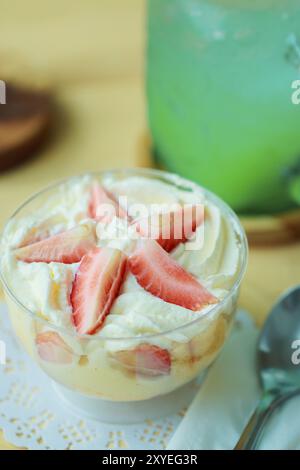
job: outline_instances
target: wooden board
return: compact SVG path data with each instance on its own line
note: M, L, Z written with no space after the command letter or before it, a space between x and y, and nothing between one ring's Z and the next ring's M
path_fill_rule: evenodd
M270 215L246 217L242 217L242 221L247 233L249 241L252 246L267 246L271 244L277 245L280 244L292 243L300 239L300 210L294 210L288 212L274 215Z
M41 90L33 86L29 87L26 85L12 81L5 81L6 99L6 103L0 106L0 171L4 171L31 158L40 147L45 142L50 129L51 118L54 111L51 100L51 96L49 92L45 90Z

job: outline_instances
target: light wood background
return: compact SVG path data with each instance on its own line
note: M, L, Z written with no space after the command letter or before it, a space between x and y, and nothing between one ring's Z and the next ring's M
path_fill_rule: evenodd
M89 170L134 166L149 166L152 162L142 149L142 140L146 130L145 103L143 89L143 60L145 21L145 6L143 0L88 0L77 2L70 0L54 0L50 2L7 0L1 0L0 57L0 73L15 75L21 80L30 81L34 75L54 88L61 113L57 120L55 137L49 146L36 158L22 167L0 175L0 227L17 205L33 192L55 179ZM251 312L257 322L261 324L275 299L283 290L300 281L300 242L279 246L251 247L248 272L242 289L240 304ZM6 442L0 431L0 449L14 448Z

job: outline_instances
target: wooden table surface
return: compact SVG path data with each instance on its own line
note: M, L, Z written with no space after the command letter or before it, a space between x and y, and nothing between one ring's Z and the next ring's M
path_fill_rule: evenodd
M145 104L143 89L144 7L144 2L140 0L89 0L75 4L72 0L54 0L50 2L1 0L0 56L10 73L28 81L34 73L53 87L61 113L57 120L55 136L50 145L34 159L22 167L0 175L0 227L15 207L29 195L54 179L86 171L116 167L145 166L151 165L150 159L142 150L141 142L146 129ZM240 305L250 311L260 325L275 299L285 289L299 282L300 267L300 242L281 246L251 247L248 270L241 294ZM6 443L0 431L0 449L10 449L14 447Z

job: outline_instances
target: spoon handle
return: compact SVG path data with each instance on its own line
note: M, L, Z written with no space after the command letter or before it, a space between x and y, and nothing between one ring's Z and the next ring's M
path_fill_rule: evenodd
M276 409L289 399L299 394L300 394L300 389L289 392L286 392L282 394L267 392L263 395L261 400L245 428L239 440L234 449L235 450L254 450L258 448L265 425L270 417Z

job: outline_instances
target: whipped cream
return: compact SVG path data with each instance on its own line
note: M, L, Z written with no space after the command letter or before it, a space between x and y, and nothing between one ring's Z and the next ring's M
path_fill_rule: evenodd
M79 263L66 265L61 263L27 263L16 259L14 252L15 247L23 246L37 239L53 235L79 224L96 223L88 218L88 210L92 177L88 175L72 179L58 187L54 196L44 199L39 207L30 215L12 219L7 225L3 235L1 249L2 253L1 268L6 283L17 298L30 310L51 323L75 331L71 318L72 310L69 300L73 283ZM116 180L111 176L107 176L101 183L117 196L127 197L129 214L132 206L136 204L161 204L188 203L205 204L205 224L196 230L204 230L203 245L196 251L187 249L190 242L180 244L170 254L180 265L193 275L212 293L220 300L224 298L235 282L240 266L240 242L236 234L234 223L228 220L217 206L205 198L202 190L186 191L159 180L137 176ZM207 313L214 305L208 306L196 312L164 301L145 291L137 282L132 274L128 273L120 292L111 309L101 329L96 335L105 338L128 338L165 332L189 323ZM96 229L98 246L109 246L120 249L129 254L135 246L137 234L133 226L128 230L127 224L124 220L113 218L108 224L98 223ZM192 336L192 330L170 332L170 340L185 342L188 336ZM117 343L107 340L108 349L121 348ZM169 337L165 334L164 342Z

